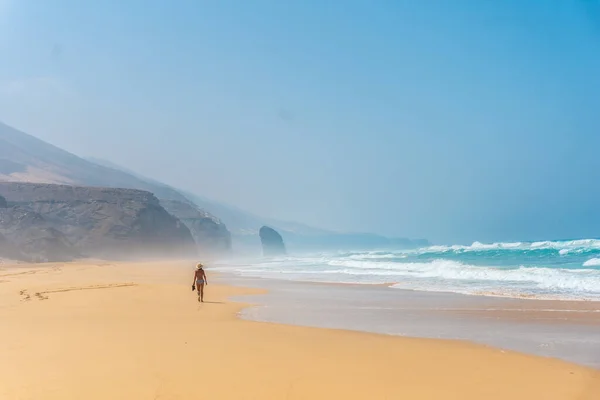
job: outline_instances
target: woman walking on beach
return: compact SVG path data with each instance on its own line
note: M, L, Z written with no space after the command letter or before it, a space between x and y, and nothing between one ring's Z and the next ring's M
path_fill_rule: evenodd
M198 290L198 301L203 302L203 297L204 285L207 284L207 280L205 272L203 268L203 264L198 262L194 275L194 282L192 286L192 290Z

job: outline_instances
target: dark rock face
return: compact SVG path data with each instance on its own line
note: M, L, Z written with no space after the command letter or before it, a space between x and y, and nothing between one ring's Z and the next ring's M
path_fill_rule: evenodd
M283 239L279 233L273 229L266 226L260 227L259 235L261 240L263 251L263 255L268 256L285 255L286 251Z
M0 232L4 240L4 246L0 246L2 256L13 259L32 262L65 261L70 261L81 255L69 241L63 233L54 228L39 214L25 207L0 208Z
M151 193L137 190L67 186L47 184L17 183L0 183L0 194L11 204L15 204L32 213L27 218L40 220L37 222L29 222L27 226L41 225L43 219L45 228L37 230L48 235L36 239L60 248L64 239L85 256L112 259L124 259L140 257L175 257L180 258L195 257L197 253L192 235L187 227L163 208L156 197ZM12 232L5 233L6 238L10 240L23 230L16 224Z
M171 214L177 218L187 226L191 233L195 241L198 248L202 254L210 253L214 254L225 253L231 249L231 235L224 224L217 218L205 211L199 208L192 203L188 203L174 200L160 200L160 204Z
M9 207L8 206L6 199L4 197L0 196L0 209L5 208Z

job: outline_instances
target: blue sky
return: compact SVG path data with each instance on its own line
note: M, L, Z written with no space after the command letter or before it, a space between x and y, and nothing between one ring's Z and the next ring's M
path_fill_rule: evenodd
M80 155L105 158L170 184L271 217L300 221L327 228L429 238L440 243L600 236L600 156L600 2L591 0L423 1L150 1L0 0L0 120Z

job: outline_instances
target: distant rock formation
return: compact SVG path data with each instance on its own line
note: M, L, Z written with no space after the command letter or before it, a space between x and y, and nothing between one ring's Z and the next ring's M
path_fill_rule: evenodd
M171 214L177 218L187 226L191 233L201 254L216 254L228 252L231 248L231 235L226 226L219 219L190 202L189 203L175 200L160 200L160 204Z
M84 256L111 259L166 257L188 258L197 256L197 252L194 240L188 228L180 221L165 210L153 194L141 190L83 187L46 184L0 182L0 195L16 207L4 209L6 213L3 234L10 241L18 237L44 242L50 248L56 248L59 254L47 254L50 261L57 261L61 254L71 254L70 245ZM27 254L35 254L22 242L19 248ZM36 227L37 236L30 230Z
M260 227L259 235L261 240L263 251L263 255L268 256L285 255L286 251L282 236L278 232L271 228L266 226Z
M5 208L9 207L8 206L6 199L4 197L0 196L0 209Z

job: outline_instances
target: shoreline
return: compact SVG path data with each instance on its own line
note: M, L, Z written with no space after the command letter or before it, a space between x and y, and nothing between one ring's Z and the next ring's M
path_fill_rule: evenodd
M269 291L265 296L256 297L250 296L250 300L261 305L241 312L243 318L255 321L265 321L303 326L353 330L407 337L461 340L534 355L560 359L600 369L600 302L584 302L517 299L466 295L451 293L404 290L370 285L349 285L299 282L243 277L221 273L221 282L241 286L262 288ZM239 301L246 301L249 297L240 297Z
M435 293L481 298L496 298L516 300L546 302L554 302L578 304L592 304L600 310L600 299L580 299L543 297L539 296L498 294L493 292L463 293L452 291L412 289L407 288L395 287L399 282L377 283L334 282L326 282L302 280L286 280L282 279L247 276L249 278L271 280L282 282L292 282L306 284L325 285L355 287L381 287L408 292ZM225 274L238 277L242 276L227 271Z
M179 398L266 399L346 398L351 399L380 398L509 399L596 399L600 389L600 371L559 360L543 358L460 341L399 337L335 329L299 327L276 323L246 321L237 315L253 308L251 296L266 297L264 290L211 283L219 280L208 268L209 280L204 304L197 303L189 288L193 269L191 263L56 263L52 268L31 266L36 272L0 277L0 317L4 323L0 335L0 373L4 378L0 384L0 398L89 399ZM0 275L10 274L5 264ZM231 299L245 298L242 303Z
M395 290L408 291L427 293L435 293L475 297L494 298L548 302L586 303L594 303L600 307L600 298L575 298L567 297L535 295L520 293L512 294L506 293L479 291L481 292L466 292L454 291L415 289L396 286L402 282L391 282L376 283L362 282L341 282L294 279L287 279L250 275L242 275L219 267L218 272L227 275L245 278L267 280L282 282L290 282L306 284L326 285L337 286L370 287L384 287Z

